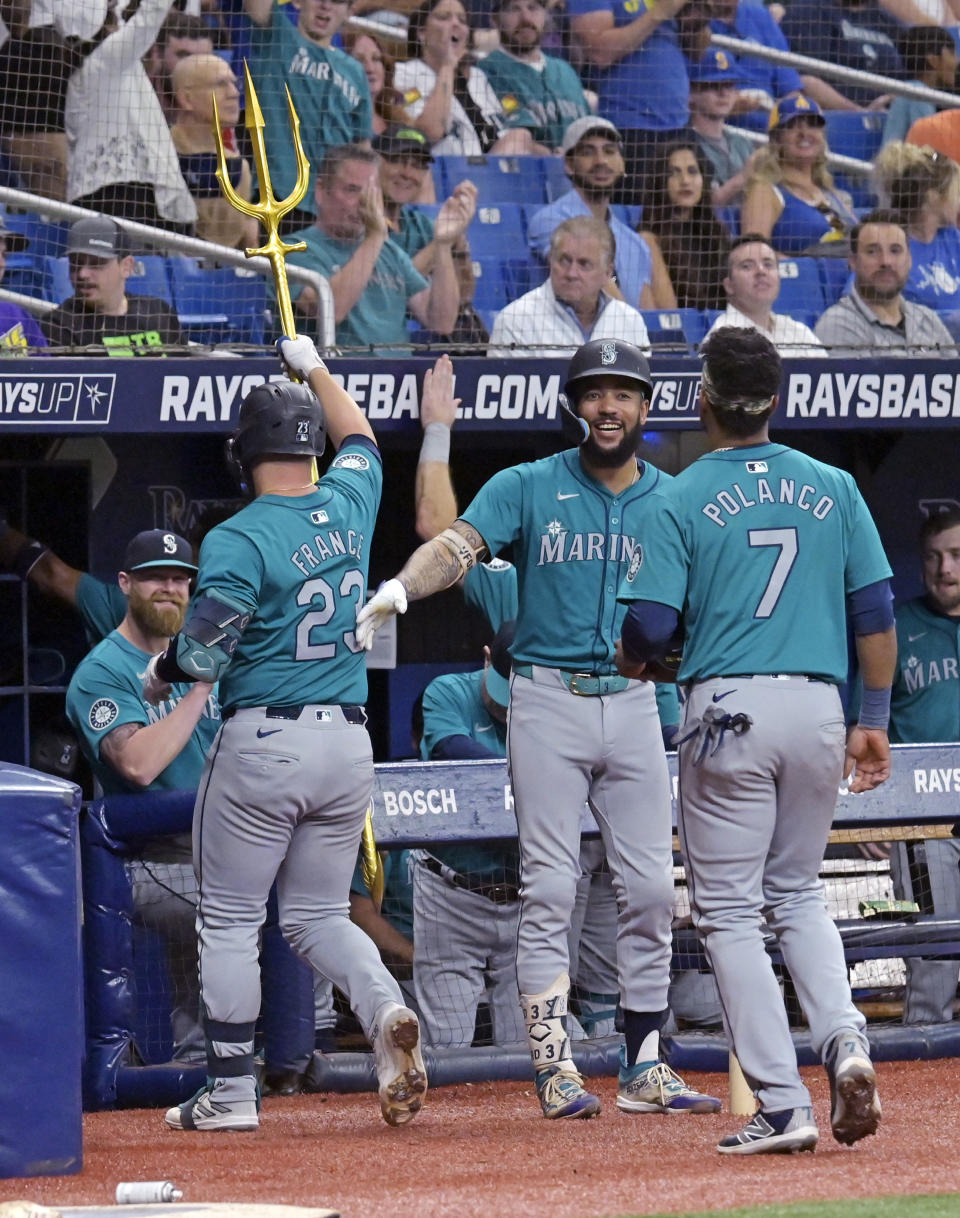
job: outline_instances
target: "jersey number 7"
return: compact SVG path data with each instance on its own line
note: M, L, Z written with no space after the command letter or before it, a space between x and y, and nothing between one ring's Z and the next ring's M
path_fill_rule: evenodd
M781 528L779 529L754 529L748 531L748 540L751 548L766 547L777 547L779 551L766 587L753 614L755 619L765 619L771 616L779 600L798 553L797 532L795 528Z

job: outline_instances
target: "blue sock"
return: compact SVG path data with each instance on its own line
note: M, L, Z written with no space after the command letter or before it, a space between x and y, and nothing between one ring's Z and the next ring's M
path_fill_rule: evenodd
M651 1032L659 1032L667 1016L667 1009L660 1012L637 1012L624 1009L623 1016L626 1058L628 1066L635 1065L644 1041Z

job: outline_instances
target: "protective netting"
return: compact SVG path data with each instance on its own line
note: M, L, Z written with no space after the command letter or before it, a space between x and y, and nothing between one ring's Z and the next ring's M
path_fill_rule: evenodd
M20 349L44 345L126 355L193 343L260 347L278 333L272 285L262 273L225 262L221 248L242 249L263 240L263 230L222 198L213 121L216 100L226 183L240 201L260 197L243 64L248 62L259 99L274 197L291 196L298 177L285 91L289 86L311 170L305 195L283 221L284 232L308 243L292 260L331 280L334 317L320 322L316 288L293 283L299 327L346 351L452 347L495 355L568 354L587 336L627 338L665 351L694 349L718 318L767 328L785 354L853 353L888 346L927 351L952 347L960 298L960 241L956 229L960 142L949 107L956 69L956 0L792 0L767 6L748 0L685 0L674 16L638 30L652 6L572 0L559 4L397 0L395 6L263 0L136 0L121 10L101 0L35 0L15 7L0 48L0 196L6 203L6 257L3 345ZM69 240L68 227L80 217L63 203L142 225L120 248ZM868 230L858 264L859 224L879 202L889 209L883 232ZM93 275L80 265L106 253L120 265ZM177 243L183 233L217 244L222 252ZM760 234L769 245L735 244L745 234Z
M438 860L471 847L388 852L387 883L380 915L412 949L408 954L383 947L383 957L399 982L405 1001L421 1013L426 1045L439 1050L526 1043L514 976L519 881L514 846L504 842L504 866L475 873L459 871ZM922 951L923 928L909 925L915 915L945 914L945 887L956 880L960 841L950 836L924 838L911 829L909 841L830 845L821 873L827 909L843 929L855 1001L873 1028L910 1024L939 1025L953 1020L960 961L900 955L906 942L911 953ZM197 1022L196 940L193 931L195 884L189 867L134 861L128 863L134 906L135 1031L138 1054L144 1063L167 1061L203 1062L202 1037ZM615 954L616 902L600 842L584 839L581 857L582 871L569 941L571 989L568 1029L573 1040L600 1038L614 1033L617 992ZM722 1026L716 986L692 928L684 872L678 858L675 868L675 955L670 994L671 1032L718 1032ZM316 1045L328 1052L361 1048L366 1044L344 998L324 978L314 977ZM792 1028L803 1030L806 1022L786 970L778 964ZM869 931L886 924L892 932L889 946L870 946ZM265 1003L277 1000L265 987Z

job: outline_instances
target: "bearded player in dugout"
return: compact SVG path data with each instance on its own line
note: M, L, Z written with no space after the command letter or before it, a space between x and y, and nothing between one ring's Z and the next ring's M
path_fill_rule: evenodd
M349 919L349 890L375 773L364 707L367 689L363 649L355 640L356 610L364 602L370 545L382 488L381 460L371 427L351 397L333 380L308 337L278 343L285 365L307 384L273 383L258 387L243 400L231 451L256 496L254 502L208 534L201 549L196 593L183 628L165 652L149 660L143 694L154 702L172 682L220 680L223 726L211 746L194 811L194 858L199 890L197 919L208 1082L192 1099L167 1111L166 1124L180 1130L252 1130L260 1123L252 1044L261 1000L257 945L270 887L276 878L281 929L293 948L347 996L374 1052L382 1116L389 1124L404 1125L419 1112L427 1088L417 1015L402 1005L401 993L370 938ZM312 461L324 451L324 428L338 451L326 474L314 485Z
M600 830L618 899L617 960L625 1042L620 1052L617 1107L626 1112L717 1112L721 1101L692 1090L660 1059L660 1030L666 1018L672 947L672 835L670 785L652 683L618 676L613 655L625 609L616 602L617 589L648 528L652 491L669 478L635 455L653 391L647 361L635 345L614 339L590 341L577 351L569 366L565 391L576 413L570 416L579 446L493 475L455 523L413 553L397 577L384 584L357 616L357 641L368 648L378 627L412 601L448 588L482 559L512 545L519 592L507 745L521 853L521 909L516 962L522 1007L543 1115L548 1119L590 1117L600 1111L600 1099L586 1090L575 1065L565 1023L569 988L567 939L578 878L582 810L588 798Z

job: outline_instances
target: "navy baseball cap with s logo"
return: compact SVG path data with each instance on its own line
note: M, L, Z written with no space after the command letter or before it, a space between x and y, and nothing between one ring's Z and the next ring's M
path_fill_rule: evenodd
M168 530L156 529L141 532L134 537L127 546L122 571L130 572L161 567L182 568L195 575L198 569L194 562L190 544L185 538Z

